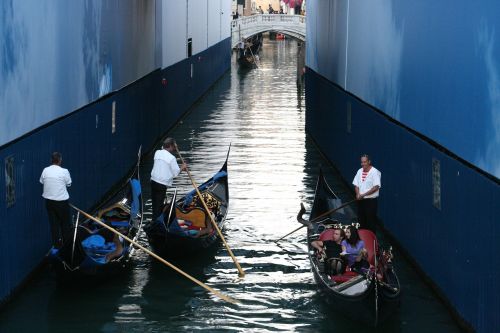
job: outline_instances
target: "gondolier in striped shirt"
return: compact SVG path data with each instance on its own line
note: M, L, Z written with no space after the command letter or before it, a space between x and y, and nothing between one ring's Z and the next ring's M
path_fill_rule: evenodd
M381 187L381 172L371 165L370 159L368 155L361 155L361 167L357 172L355 178L354 176L353 184L355 188L356 198L358 201L358 217L361 228L371 230L375 233L376 225L379 191Z
M180 168L173 153L176 149L176 141L172 138L166 138L163 143L162 149L156 151L154 157L154 163L151 175L151 188L152 210L152 220L155 221L160 216L163 209L165 200L167 187L172 186L173 178L177 177L181 171L185 171L187 167L184 163Z

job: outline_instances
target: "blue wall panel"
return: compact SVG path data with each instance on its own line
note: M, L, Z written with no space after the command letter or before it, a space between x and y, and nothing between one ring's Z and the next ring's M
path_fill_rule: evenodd
M463 318L479 332L500 332L500 288L498 284L500 280L497 239L500 234L499 213L500 186L497 181L456 159L439 147L359 100L309 68L306 74L306 129L325 154L339 169L346 180L350 183L360 165L359 156L367 152L372 158L372 162L382 173L382 186L379 207L379 215L390 232L413 257L419 265L437 285ZM436 208L433 203L432 159L439 159L441 174L441 209ZM351 132L348 133L348 110L350 106L351 112Z
M230 66L231 56L231 50L230 39L228 38L216 44L212 47L198 54L179 62L176 66L172 66L162 71L162 79L166 79L166 84L162 86L160 96L161 100L160 121L163 127L171 125L188 107L206 91L207 87L211 86ZM191 78L191 65L193 65L193 75Z
M42 260L50 245L49 226L43 200L41 196L42 189L39 178L43 168L49 165L51 152L56 151L63 153L63 166L69 169L73 180L70 190L71 202L82 209L90 209L135 165L137 149L142 145L143 152L152 149L154 144L230 66L230 37L197 55L162 70L156 70L139 80L114 93L110 94L91 104L0 148L0 161L4 162L6 157L14 156L16 204L8 208L6 204L5 171L0 171L0 269L0 302L4 300ZM116 132L112 134L112 107L114 101L116 112ZM190 65L196 63L194 75L191 79ZM142 175L143 184L148 184L149 175ZM162 84L162 78L167 78L167 85Z

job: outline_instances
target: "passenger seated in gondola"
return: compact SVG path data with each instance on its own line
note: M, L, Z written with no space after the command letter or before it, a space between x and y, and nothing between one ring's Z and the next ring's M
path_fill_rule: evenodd
M357 229L353 226L350 226L346 229L345 234L346 238L341 242L342 250L341 255L345 256L347 261L347 265L354 271L361 273L365 270L369 268L369 264L367 258L368 253L365 247L364 241L360 239Z
M342 247L341 244L345 236L344 231L336 227L333 231L331 240L317 240L312 242L311 246L317 250L319 255L325 257L326 261L326 266L325 270L327 274L334 275L341 274L345 271L345 266L343 261L340 255L342 251Z

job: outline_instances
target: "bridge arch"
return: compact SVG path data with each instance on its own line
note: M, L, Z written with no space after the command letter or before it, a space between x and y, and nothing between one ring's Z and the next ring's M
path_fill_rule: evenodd
M241 39L246 39L259 33L270 31L282 33L297 39L304 41L306 33L306 17L301 15L271 14L259 14L236 19L231 22L232 47L235 47Z

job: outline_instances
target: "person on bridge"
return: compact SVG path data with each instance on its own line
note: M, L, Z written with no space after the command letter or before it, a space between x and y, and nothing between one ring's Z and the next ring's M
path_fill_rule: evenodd
M259 14L264 14L264 12L261 6L259 6L258 10Z
M296 0L295 4L294 13L296 15L300 15L301 13L301 7L302 1L300 0Z
M273 14L274 12L274 10L271 4L269 4L268 11L269 14Z
M160 216L163 209L166 195L166 191L168 187L172 186L173 178L178 176L181 171L187 170L186 164L182 164L180 168L175 157L172 153L176 151L176 141L172 138L168 138L163 141L162 149L156 151L154 157L154 163L151 175L151 188L152 210L152 221L154 221Z
M361 228L368 229L375 233L376 227L377 212L379 191L381 187L381 172L371 165L370 157L366 154L361 156L361 167L357 172L354 178L353 183L355 188L356 198L358 201L358 216Z

